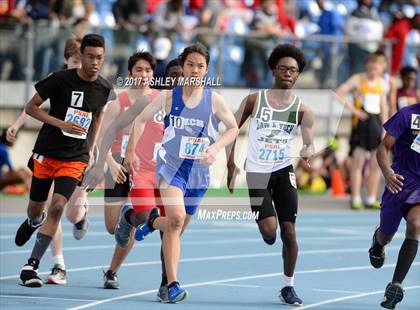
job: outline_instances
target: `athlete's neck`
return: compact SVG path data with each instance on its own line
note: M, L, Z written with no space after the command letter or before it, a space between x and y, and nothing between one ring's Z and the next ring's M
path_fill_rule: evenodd
M82 69L83 68L78 68L77 71L77 75L83 80L89 82L93 82L97 80L99 75L98 74L91 76L87 75Z
M196 97L201 96L203 89L203 87L199 86L200 87L184 86L182 89L182 93L183 97L189 98L192 97Z
M280 102L289 102L291 99L293 95L292 93L292 89L289 89L276 87L276 85L274 85L273 88L272 88L267 91L271 91L270 90L276 94L276 97L280 99Z

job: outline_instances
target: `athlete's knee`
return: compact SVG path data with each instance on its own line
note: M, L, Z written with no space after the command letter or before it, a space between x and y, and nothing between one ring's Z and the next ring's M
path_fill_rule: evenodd
M39 217L42 213L44 209L45 205L45 202L38 202L30 200L27 211L28 217L31 218Z
M115 228L117 223L115 222L117 221L105 221L106 230L107 230L109 234L114 235Z
M420 218L415 218L407 220L406 238L411 239L418 240L420 235Z
M276 227L272 225L259 225L259 229L262 237L265 242L270 245L274 244L274 243L276 239Z
M292 246L296 244L296 234L294 229L282 229L281 232L281 238L285 246L288 247Z
M183 227L185 219L185 215L179 214L181 215L175 215L167 218L167 228L172 231L181 231Z
M63 197L61 197L53 196L48 212L49 216L54 217L52 218L58 219L60 218L65 206L67 202L67 200Z

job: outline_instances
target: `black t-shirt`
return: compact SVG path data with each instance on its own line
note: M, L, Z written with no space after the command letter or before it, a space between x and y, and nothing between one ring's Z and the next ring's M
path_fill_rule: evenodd
M77 75L77 69L71 69L52 73L45 79L35 84L35 89L43 100L50 99L50 109L49 114L59 119L63 120L76 122L88 129L87 137L82 138L78 137L73 137L67 133L64 133L60 128L44 123L39 133L33 152L59 160L88 162L89 158L89 147L91 139L92 128L91 124L95 119L96 113L110 100L115 100L115 94L110 83L100 76L96 81L91 82L83 80Z

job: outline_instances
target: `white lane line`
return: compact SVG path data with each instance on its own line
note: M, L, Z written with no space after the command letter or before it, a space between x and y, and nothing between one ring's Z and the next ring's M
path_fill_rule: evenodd
M225 283L247 280L256 279L268 278L272 277L281 276L283 273L270 273L268 274L263 274L240 277L217 280L204 282L200 282L188 284L181 286L185 288L203 286ZM111 302L149 294L157 292L157 290L148 290L140 292L124 295L98 301L82 305L75 307L69 308L66 310L79 310L84 309ZM329 269L325 269L307 270L295 272L297 274L308 274L315 273L334 272L338 272L360 270L371 269L371 266L356 266L352 267L334 268ZM390 268L395 266L395 264L389 264L382 267L383 268ZM329 303L333 302L330 299ZM303 309L301 306L299 309ZM419 265L420 263L415 264Z
M0 295L0 299L3 298L9 298L28 299L32 299L51 300L72 301L91 302L99 301L98 300L90 299L78 299L62 298L56 297L58 298L39 296L31 296L13 295Z
M248 230L245 232L252 232L258 228L252 229L217 229L213 228L205 229L196 229L192 228L188 230L188 235L197 234L217 234L234 233L243 234L244 230ZM90 237L96 237L111 236L108 232L102 231L100 232L89 232L88 235ZM10 234L6 235L0 235L0 240L14 240L15 238L15 234ZM73 239L73 235L70 231L69 233L63 233L63 237L67 238L71 237Z
M242 254L234 255L216 256L202 257L181 259L180 263L189 262L213 261L226 260L232 260L248 258L271 257L275 257L283 255L278 252L270 252L268 253ZM351 248L349 249L334 249L316 250L312 250L300 251L298 255L324 254L339 253L345 253L366 252L366 248ZM155 261L124 263L121 267L128 267L150 265L161 265L160 259ZM92 270L108 268L108 265L99 265L97 266L85 267L68 269L65 271L70 272L76 272ZM16 279L19 278L19 275L0 276L0 280ZM391 246L386 248L389 250L397 250L400 248L396 246L392 247ZM47 272L40 272L39 275L45 275L50 273L49 271Z
M300 307L299 306L299 310L307 309L325 305L328 304L335 303L347 300L355 299L373 295L382 294L384 293L384 289L380 291L375 291L357 294L333 299L331 299L315 303ZM420 288L420 285L415 285L417 286L413 286L405 287L404 290L409 290L416 289Z
M210 244L215 245L221 244L250 243L257 243L262 242L262 238L235 238L237 239L217 240L212 240L190 241L186 240L182 242L182 245L201 245L205 246ZM367 240L365 236L361 237L303 237L299 238L299 242L304 243L302 242L311 241L311 242L318 241L329 241L362 240ZM93 249L97 250L114 249L116 244L107 244L105 245L92 245L69 247L64 247L63 250L64 252L77 251L94 250ZM29 254L33 251L30 249L20 250L0 251L0 256L9 255L25 254ZM154 247L160 247L162 242L149 242L147 243L138 243L133 247L137 248ZM396 235L393 239L400 239L406 237L401 234L401 236ZM49 248L47 251L48 252L52 251Z
M242 284L244 285L236 284L226 284L221 283L217 284L212 284L212 286L220 286L233 287L250 288L259 288L262 286L252 285L248 285Z
M262 242L262 238L235 238L237 239L215 240L188 241L183 241L181 245L201 245L205 246L211 244L229 244L253 242ZM116 244L108 244L106 245L93 245L73 247L64 247L63 250L64 252L71 251L76 251L80 250L82 251L92 249L98 250L103 249L114 249ZM2 251L1 250L0 255L25 254L31 253L33 251L30 249L26 249L24 250ZM160 247L162 242L148 242L146 243L137 243L134 247L144 248L145 247ZM51 250L49 249L46 251L48 252Z
M359 294L364 293L366 292L356 291L342 290L326 289L318 289L316 288L312 290L314 291L321 292L337 293L354 294Z

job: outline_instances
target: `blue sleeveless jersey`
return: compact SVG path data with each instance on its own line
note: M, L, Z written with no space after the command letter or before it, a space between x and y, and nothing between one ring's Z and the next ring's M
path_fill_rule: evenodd
M164 134L162 142L162 147L158 155L166 162L174 163L178 166L183 165L198 167L209 167L200 163L201 155L204 148L215 142L218 134L218 121L212 111L212 105L211 101L212 95L212 90L206 87L203 91L203 95L201 101L193 108L189 108L184 104L182 96L182 87L173 88L171 112L164 117Z

